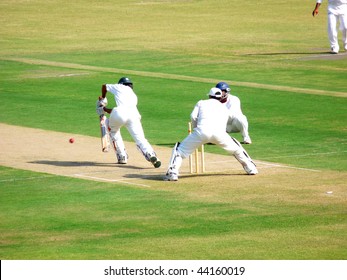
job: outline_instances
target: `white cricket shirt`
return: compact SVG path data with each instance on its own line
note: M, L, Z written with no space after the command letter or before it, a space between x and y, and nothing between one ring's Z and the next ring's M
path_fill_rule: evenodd
M107 91L113 94L117 105L117 107L123 106L128 107L137 107L138 99L136 95L132 89L128 86L127 86L120 84L106 84L106 87Z
M195 106L191 114L191 118L193 122L195 122L198 129L214 131L225 132L228 119L232 116L229 110L219 101L215 99L208 99L206 100L200 100Z

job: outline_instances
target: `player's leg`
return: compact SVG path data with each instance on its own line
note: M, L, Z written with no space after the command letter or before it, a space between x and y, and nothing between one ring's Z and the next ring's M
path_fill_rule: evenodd
M253 175L258 174L258 171L255 164L251 158L249 156L247 152L243 149L244 150L238 150L234 153L234 157L239 161L248 175Z
M331 49L331 53L336 54L339 52L339 47L337 35L337 19L338 17L334 14L330 12L328 12L328 36L330 43Z
M231 133L236 133L240 132L240 127L236 124L238 123L234 122L234 118L233 120L227 123L226 132Z
M229 133L235 133L240 132L242 136L243 140L242 143L245 144L251 144L252 142L249 134L248 127L248 121L246 116L244 115L237 115L236 117L235 115L232 121L227 123L227 126L226 131Z
M146 160L152 163L155 168L159 168L161 166L161 162L154 150L148 141L145 137L143 129L141 122L139 118L133 118L127 122L126 126L128 130L136 144L138 149L142 153Z
M115 131L111 129L110 134L111 141L115 152L116 153L117 161L120 164L126 164L127 162L128 156L126 152L123 140L121 135L120 130Z
M234 123L235 121L235 125L239 130L243 138L242 144L251 144L252 142L250 137L249 134L248 128L249 126L247 118L245 115L237 115L235 118Z
M177 142L172 150L171 159L170 157L169 165L168 169L164 178L164 180L169 181L176 181L178 180L179 170L182 164L182 160L183 160L181 156L178 152L177 149L180 143L178 142Z
M111 142L116 154L118 164L126 164L127 162L128 156L126 152L125 146L120 132L120 128L124 125L124 120L120 115L117 109L118 108L114 108L110 116L109 120L110 134Z
M226 133L225 134L216 136L213 140L216 145L218 145L231 154L233 154L236 159L238 160L243 167L246 172L250 175L254 175L258 173L258 171L255 164L244 148L242 146L236 139L231 137Z
M170 160L168 169L164 178L164 180L173 181L177 181L178 179L179 174L179 170L182 164L183 159L187 158L190 154L191 154L199 147L203 144L203 140L201 136L202 135L200 135L194 131L194 132L190 134L180 143L176 143L172 151L172 154Z
M340 15L340 27L342 34L342 40L344 48L347 52L347 10L346 12L342 15ZM346 7L346 11L347 9Z
M107 115L101 115L100 118L101 137L102 145L102 151L104 152L108 152L111 145L110 135L109 130L110 132L109 125L109 119L105 116Z

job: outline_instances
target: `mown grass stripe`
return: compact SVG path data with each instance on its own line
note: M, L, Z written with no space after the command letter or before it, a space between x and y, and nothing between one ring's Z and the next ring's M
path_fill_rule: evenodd
M214 79L197 77L173 74L153 72L142 71L114 68L94 66L72 63L61 62L44 60L27 58L0 58L3 60L13 61L30 64L41 65L74 69L95 71L100 72L120 73L130 75L134 75L147 77L164 78L166 79L177 80L199 82L213 84L218 82L219 80ZM347 92L341 92L321 90L286 86L264 84L249 82L231 81L225 80L225 82L235 86L239 86L253 88L281 91L298 93L330 96L347 98Z

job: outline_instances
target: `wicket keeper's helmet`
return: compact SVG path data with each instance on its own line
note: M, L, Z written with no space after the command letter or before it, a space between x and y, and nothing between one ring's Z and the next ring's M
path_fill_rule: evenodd
M133 84L131 80L127 77L122 77L118 82L118 84L122 84L128 86L130 86L132 89L133 85Z
M228 93L231 91L229 85L227 83L223 82L218 82L220 83L217 83L215 87L221 89L219 90L226 91Z

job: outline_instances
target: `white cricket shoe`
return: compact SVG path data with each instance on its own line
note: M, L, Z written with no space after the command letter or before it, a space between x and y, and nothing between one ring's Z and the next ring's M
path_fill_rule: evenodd
M161 165L161 161L156 156L152 156L150 159L150 161L153 165L155 168L159 168Z
M244 144L252 144L251 138L249 137L245 137L243 141L239 143Z
M177 174L170 171L169 173L168 171L164 177L164 181L178 181L178 176Z
M256 167L255 166L251 168L252 167L247 166L243 166L244 169L248 175L254 175L258 174L258 171Z
M333 54L338 54L339 52L338 48L334 47L332 47L330 53Z
M127 156L121 155L117 155L118 164L127 164Z

